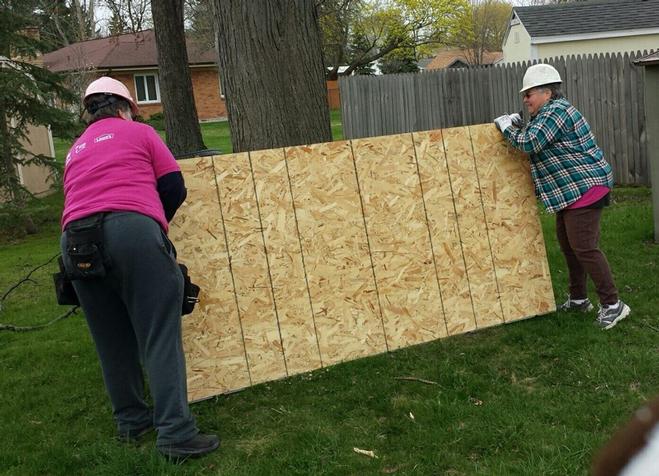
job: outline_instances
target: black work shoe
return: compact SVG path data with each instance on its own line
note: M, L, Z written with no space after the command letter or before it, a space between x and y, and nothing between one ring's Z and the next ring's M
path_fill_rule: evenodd
M165 456L170 458L179 459L190 457L198 457L209 453L215 450L219 447L220 441L218 436L213 434L209 435L203 434L197 434L196 436L184 442L166 445L158 446L158 450Z
M154 429L153 425L150 423L142 427L119 432L116 438L119 441L127 443L135 443L137 442Z

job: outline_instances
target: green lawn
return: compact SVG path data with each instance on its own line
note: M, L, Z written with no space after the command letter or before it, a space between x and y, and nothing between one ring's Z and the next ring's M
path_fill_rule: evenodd
M153 435L139 446L126 446L113 440L114 427L94 349L82 316L77 315L40 331L26 333L0 332L0 435L0 474L15 475L273 475L510 475L586 475L593 454L642 402L659 392L659 325L656 312L659 246L652 244L651 198L647 188L615 189L613 205L604 213L602 242L624 299L632 306L632 316L607 333L592 326L594 315L552 314L354 361L193 404L193 410L203 430L219 432L223 440L220 450L204 458L177 465L167 463L155 452ZM24 238L0 238L0 297L32 269L58 253L57 217L61 206L61 194L33 203L42 231ZM45 322L65 311L55 304L50 280L55 265L40 270L1 303L0 322L25 326ZM559 300L564 297L567 275L554 235L553 216L541 215L554 289ZM407 375L437 382L432 384L396 379ZM375 451L377 459L353 452L353 447Z

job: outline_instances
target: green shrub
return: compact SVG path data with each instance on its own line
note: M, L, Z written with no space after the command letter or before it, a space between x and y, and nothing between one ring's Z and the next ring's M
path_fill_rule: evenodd
M145 122L149 124L153 127L158 130L164 130L165 126L164 125L164 114L163 112L159 112L150 116Z

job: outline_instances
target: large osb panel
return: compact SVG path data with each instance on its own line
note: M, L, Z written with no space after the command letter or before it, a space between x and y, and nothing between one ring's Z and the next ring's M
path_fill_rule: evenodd
M200 302L193 313L183 318L184 347L187 359L188 392L190 400L197 400L211 395L218 394L250 385L242 334L229 266L229 257L226 246L225 234L218 197L213 161L209 158L193 159L180 162L188 191L187 199L178 211L171 225L169 236L177 248L179 260L188 266L192 280L201 287Z
M217 156L214 160L217 173L217 180L223 219L227 237L228 250L231 257L231 267L251 382L254 384L286 376L286 370L279 329L275 311L271 284L261 228L260 219L248 153Z
M447 335L446 327L435 269L419 179L413 142L411 134L354 140L353 149L370 249L382 312L387 343L390 350L433 340Z
M502 140L499 132L489 125L469 126L479 178L482 199L505 320L509 321L553 310L553 293L549 271L546 259L544 239L538 222L536 201L534 197L529 163L523 155L517 152Z
M426 341L550 312L555 308L541 230L527 162L523 155L509 148L493 126L486 125L288 148L185 161L181 163L189 194L172 227L171 236L178 248L181 261L189 264L193 279L202 286L201 302L193 314L184 318L184 342L187 356L190 400L195 400L301 372Z
M369 252L350 142L335 142L311 146L286 148L286 153L295 210L322 364L326 365L386 351L384 333Z

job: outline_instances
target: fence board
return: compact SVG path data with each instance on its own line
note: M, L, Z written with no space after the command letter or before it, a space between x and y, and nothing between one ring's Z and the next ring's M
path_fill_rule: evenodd
M630 104L632 105L630 113L631 132L633 138L641 134L640 125L638 121L638 109L636 105L639 100L643 103L643 99L639 99L637 93L638 83L644 87L643 83L644 79L639 75L644 72L644 67L639 67L633 64L636 58L630 57ZM649 173L646 166L647 165L644 156L645 147L638 141L632 141L634 152L634 157L636 164L636 182L647 181L644 183L649 184ZM642 113L645 114L645 109Z
M341 78L341 93L345 138L358 138L484 123L501 114L516 112L523 108L518 92L524 72L531 62L523 62L506 65L430 71L417 74ZM616 184L649 184L645 134L645 117L643 97L643 71L630 64L641 52L623 57L619 55L584 55L545 59L543 61L554 65L563 77L566 96L584 115L590 124L600 146L613 166Z
M628 130L627 137L634 135L636 130L634 126L634 116L635 106L633 102L633 94L632 92L635 79L634 76L634 67L632 63L634 56L625 54L624 66L625 92L625 96L626 106L625 110ZM633 182L635 183L641 179L639 150L637 141L628 141L628 152L630 159L630 165L632 172Z
M622 179L620 172L620 167L617 158L617 151L615 145L615 126L612 108L614 104L612 68L610 68L611 62L611 56L608 52L606 55L606 62L603 69L604 89L604 102L605 106L603 110L606 122L605 135L607 139L607 148L604 152L606 157L610 160L612 166L619 181Z
M637 108L636 113L638 124L637 134L641 137L640 151L641 162L643 169L643 180L646 185L650 185L650 168L647 153L647 143L645 135L646 128L645 117L645 110L641 108ZM637 74L640 79L635 85L638 100L636 104L645 104L645 90L644 86L645 68L635 66Z

